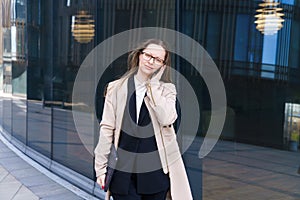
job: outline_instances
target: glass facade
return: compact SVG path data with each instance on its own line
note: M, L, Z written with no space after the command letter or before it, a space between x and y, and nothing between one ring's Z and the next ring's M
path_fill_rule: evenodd
M178 31L198 42L209 54L217 66L224 82L227 99L226 121L219 141L253 145L286 151L298 151L300 126L299 127L300 81L300 0L279 0L284 14L283 28L273 35L264 35L257 30L254 22L257 8L262 1L254 0L112 0L1 0L0 39L0 85L1 97L0 124L6 132L5 136L21 148L29 148L46 159L70 169L93 182L95 178L93 166L93 156L80 137L73 119L72 110L76 106L72 101L72 94L75 78L84 60L92 50L104 41L115 35L131 29L145 27L160 27ZM211 107L210 95L203 79L194 66L178 55L172 54L173 68L182 74L189 82L197 95L200 109L200 120L196 138L200 139L205 136L211 117L210 113ZM209 199L198 185L205 187L206 180L202 176L202 159L192 159L191 155L202 145L195 141L183 156L195 199ZM120 76L126 71L127 53L114 60L100 78L95 96L97 120L100 121L104 99L103 95L106 84ZM74 37L74 25L78 20L78 14L83 11L89 16L95 32L88 41ZM96 125L93 133L87 136L91 149L96 145L98 138ZM79 184L83 189L95 194L96 185L87 188ZM139 36L131 35L133 39L139 40ZM109 48L105 56L110 56ZM94 75L86 78L94 80Z

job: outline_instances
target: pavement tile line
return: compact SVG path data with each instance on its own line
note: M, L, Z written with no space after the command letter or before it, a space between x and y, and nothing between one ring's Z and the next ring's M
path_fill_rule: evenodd
M12 199L13 199L17 196L23 185L20 185L18 189L14 195L13 195Z
M36 162L26 155L21 151L9 142L2 134L2 130L0 130L0 140L12 151L19 157L34 168L52 180L78 196L84 199L91 200L100 200L94 196L91 195L79 188L75 186L74 185L51 172L47 169Z
M0 165L0 171L2 178L0 182L0 194L1 200L39 200L40 198L32 191L28 188L22 183L12 174L7 170L5 166L4 167L2 162ZM8 149L1 141L0 146L1 150L4 146ZM17 157L17 154L13 156Z

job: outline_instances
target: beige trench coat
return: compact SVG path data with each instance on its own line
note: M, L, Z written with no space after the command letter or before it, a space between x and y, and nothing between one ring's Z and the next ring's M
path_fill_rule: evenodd
M169 173L170 181L170 190L167 199L178 200L193 200L190 187L178 145L175 132L172 124L173 124L177 117L176 106L175 108L176 94L176 87L171 83L156 82L158 83L150 83L151 90L147 89L147 95L144 100L149 112L153 126L159 154L164 173ZM124 110L126 105L127 93L127 86L128 78L122 78L108 84L102 118L100 125L100 135L98 144L95 149L95 169L97 177L106 173L107 161L113 139L116 149L118 145ZM108 200L110 195L109 190L106 195L106 200ZM153 98L149 98L150 95Z

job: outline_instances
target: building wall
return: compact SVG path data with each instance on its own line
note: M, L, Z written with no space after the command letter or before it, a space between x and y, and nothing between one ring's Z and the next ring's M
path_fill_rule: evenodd
M0 91L3 91L3 37L2 22L2 17L1 17L0 22L1 26L0 27ZM2 13L2 2L0 5L0 16L3 16Z
M7 61L7 65L11 66L12 90L3 90L6 95L10 93L11 97L1 97L2 111L1 125L18 145L25 146L43 155L46 161L39 161L49 167L49 159L76 172L89 180L94 180L93 154L88 150L96 145L98 138L98 126L93 127L93 133L87 136L89 141L88 148L78 133L73 120L72 109L72 93L74 82L80 66L88 54L100 43L114 35L130 29L142 27L163 27L178 31L192 38L204 47L217 65L225 85L228 106L226 122L221 137L223 139L283 149L287 149L289 138L284 131L285 115L285 103L300 103L300 75L299 64L300 42L299 38L300 18L299 1L285 1L280 5L284 8L285 18L284 27L274 36L265 36L256 30L254 22L257 7L260 1L252 0L191 0L187 1L171 0L160 1L120 0L111 1L107 0L29 0L25 1L14 1L15 21L24 19L24 27L20 28L16 38L8 38L9 43L5 43L2 34L12 30L0 28L0 44L3 42L4 49L11 44L17 44L17 56ZM173 67L186 77L192 86L198 98L201 118L197 134L200 138L205 135L210 118L211 101L207 88L201 76L192 65L179 56L173 55ZM126 54L114 61L105 71L99 82L95 97L97 118L100 122L104 99L103 95L105 86L108 82L121 76L126 70ZM72 34L72 18L81 10L89 11L95 21L95 36L89 43L80 43L75 40ZM0 68L1 66L1 56L5 54L0 45L0 52ZM95 81L94 74L86 80ZM195 187L200 182L194 181L191 187ZM109 57L113 51L107 51L105 56ZM93 185L84 189L93 191ZM139 40L138 35L132 35L133 39ZM8 86L4 82L0 88Z

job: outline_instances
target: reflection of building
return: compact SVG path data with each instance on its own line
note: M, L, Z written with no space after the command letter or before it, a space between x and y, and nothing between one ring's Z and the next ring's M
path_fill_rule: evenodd
M3 19L2 15L3 17L2 12L2 3L0 3L0 17L1 15L0 22L0 90L3 91L3 37L2 22L3 21L2 17Z
M3 56L3 77L2 75L3 82L2 86L5 93L12 93L23 96L26 94L26 72L25 70L26 66L25 59L26 53L25 32L26 22L25 7L26 1L24 0L13 1L9 0L3 0L1 4L1 14L2 18L1 29L1 34L3 38L1 40L2 43L1 48L3 48L1 56ZM15 87L12 87L14 81Z
M299 143L300 127L300 105L298 104L290 103L286 103L285 106L285 118L284 131L285 141L283 141L287 144L289 144L291 141L296 142L297 147Z
M120 1L98 0L89 0L87 5L78 0L37 0L33 1L15 0L11 3L12 8L10 27L1 28L0 41L3 50L0 55L0 67L3 56L3 82L0 86L3 92L11 94L15 97L27 97L18 101L16 98L2 99L2 125L20 147L24 144L29 148L28 153L44 165L55 170L66 167L75 171L89 184L80 185L75 178L71 180L89 192L93 192L93 185L90 180L94 179L93 156L88 153L77 134L71 113L73 84L80 65L89 52L100 43L113 35L132 28L151 26L165 27L182 32L200 43L208 52L217 64L225 84L228 103L228 113L222 137L226 139L284 149L288 149L287 142L288 134L284 131L286 103L300 104L300 56L300 42L299 38L300 24L300 16L299 1L281 1L285 20L283 28L276 34L271 36L263 35L255 28L255 13L260 1L254 0L176 0L154 1L124 0ZM174 56L174 67L187 77L198 96L201 109L201 127L197 135L204 135L210 118L210 99L206 88L200 75L183 59ZM93 16L95 27L95 38L87 43L77 43L72 35L72 17L81 9L87 10ZM100 119L103 103L103 89L107 82L114 79L125 71L126 55L117 59L105 72L99 83L97 98L97 112ZM108 47L107 55L98 59L105 59L114 52ZM91 139L91 146L97 142L97 136ZM96 72L86 81L94 80ZM36 152L41 153L43 157L36 157ZM95 136L97 132L97 126L95 126ZM49 161L53 161L52 166Z

